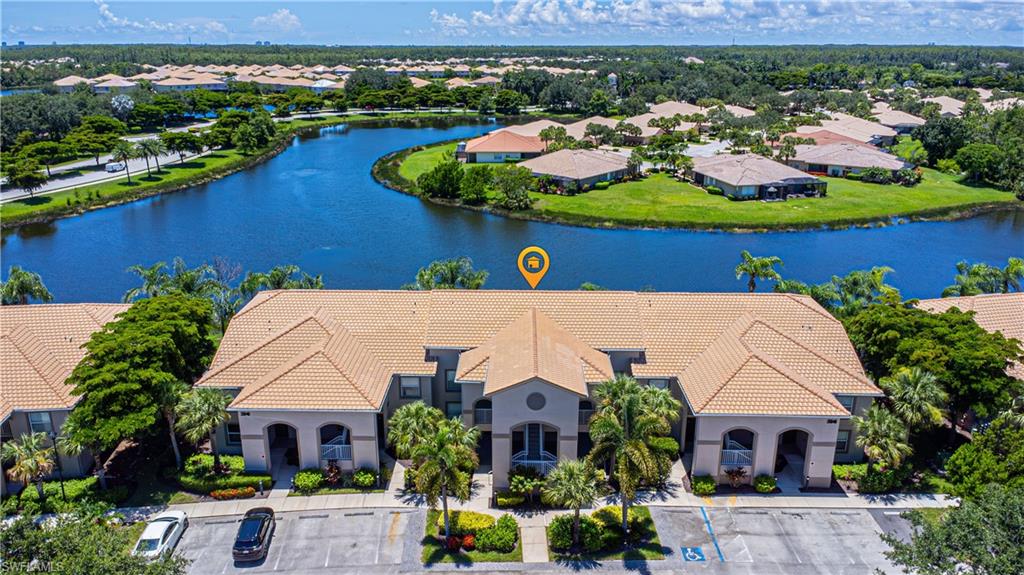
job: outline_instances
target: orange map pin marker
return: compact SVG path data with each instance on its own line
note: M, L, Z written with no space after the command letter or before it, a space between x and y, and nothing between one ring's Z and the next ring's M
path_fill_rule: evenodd
M534 246L530 246L523 249L519 254L517 263L520 271L523 276L534 290L549 269L550 259L546 251L540 247Z

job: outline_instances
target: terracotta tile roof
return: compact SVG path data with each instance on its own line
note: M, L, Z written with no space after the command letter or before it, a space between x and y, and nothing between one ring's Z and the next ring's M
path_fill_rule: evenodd
M608 118L600 116L593 116L565 126L567 134L575 139L580 140L585 137L586 128L591 124L596 124L605 126L613 129L618 125L618 121Z
M809 138L814 140L816 145L826 145L834 143L853 143L858 145L874 147L859 140L824 129L818 129L818 130L806 132L790 132L782 135L776 145L781 144L781 140L788 136L800 138Z
M948 96L938 96L934 97L921 98L921 102L939 103L941 114L949 114L957 116L960 116L965 102Z
M792 160L809 164L831 165L858 168L880 167L890 170L898 170L907 166L902 160L893 155L884 152L876 148L853 143L834 143L823 145L795 145L796 153Z
M1024 292L1003 294L988 294L972 296L919 300L917 307L933 313L941 313L955 307L964 312L973 312L975 322L984 329L991 332L1000 332L1004 337L1019 340L1024 347ZM1024 363L1016 362L1007 370L1012 377L1024 380Z
M541 176L546 175L561 179L572 180L582 180L595 177L600 177L627 170L628 158L622 154L603 150L569 149L563 149L518 163L520 167L528 168L534 176Z
M919 126L925 124L925 119L919 117L902 111L893 109L886 103L879 102L872 107L872 115L881 124L889 127L904 126Z
M544 371L557 384L577 389L581 380L575 366L582 366L582 382L606 378L605 353L616 350L643 351L643 359L631 367L637 378L679 377L688 398L698 401L705 413L839 414L832 394L880 394L867 379L841 324L809 298L790 294L738 294L465 290L407 291L287 291L259 293L232 321L202 385L244 388L235 406L316 409L377 409L394 374L434 376L437 368L426 352L438 348L464 351L457 371L459 379L489 381L500 388L529 373ZM516 363L518 358L542 358L537 365ZM733 371L719 367L727 359ZM510 349L526 349L529 353L510 353Z
M804 135L811 132L815 132L823 129L850 138L857 140L863 143L867 143L879 137L894 137L898 134L891 128L882 124L846 114L835 112L830 120L822 120L819 126L798 126L797 132Z
M115 319L115 315L128 309L128 304L41 304L37 305L0 306L0 420L5 420L13 410L49 410L70 408L78 401L65 381L84 356L86 351L80 347L105 324Z
M459 380L484 382L484 394L489 395L528 381L538 378L583 396L587 396L587 383L603 381L615 377L609 356L590 347L536 308L530 309L497 332L492 338L475 348L464 352L460 355L456 376Z
M467 142L466 153L510 152L529 153L539 153L544 151L545 145L537 136L525 136L512 132L499 130L471 140Z
M694 157L693 171L734 186L756 186L789 182L808 182L819 181L815 177L797 169L753 153L735 155L725 154L707 157Z
M530 122L526 124L509 126L495 131L496 132L510 132L524 136L538 136L541 131L548 127L564 127L564 124L551 120L543 119Z

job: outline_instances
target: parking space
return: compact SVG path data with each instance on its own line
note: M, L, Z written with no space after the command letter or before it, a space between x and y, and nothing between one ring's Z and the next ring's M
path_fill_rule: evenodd
M735 508L676 509L652 508L662 543L674 551L670 560L687 572L781 574L792 575L873 573L877 569L884 573L898 573L883 556L888 547L879 538L879 532L902 528L898 512L884 516L890 523L885 528L866 510Z
M257 573L269 572L286 573L375 571L381 566L398 566L402 561L408 522L414 511L368 510L347 510L315 511L278 514L276 530L266 559L252 564L235 564L231 557L231 549L241 516L193 519L178 547L178 553L191 561L189 574L202 575L240 572Z

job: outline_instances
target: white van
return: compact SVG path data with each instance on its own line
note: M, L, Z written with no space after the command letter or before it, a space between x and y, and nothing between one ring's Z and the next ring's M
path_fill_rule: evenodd
M125 170L126 166L124 162L110 162L105 165L105 171L111 173L117 172Z

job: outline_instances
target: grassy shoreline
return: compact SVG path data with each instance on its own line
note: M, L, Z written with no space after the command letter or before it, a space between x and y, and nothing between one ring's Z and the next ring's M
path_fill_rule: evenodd
M479 119L480 115L457 113L446 114L432 113L396 113L379 115L363 114L306 118L296 116L286 122L277 123L278 132L270 144L262 149L246 156L233 149L216 150L204 156L194 158L182 164L176 162L161 165L162 170L148 178L145 171L132 174L132 186L124 179L97 183L68 190L17 200L0 205L0 228L6 232L24 225L48 223L58 219L84 214L89 211L110 207L158 195L179 191L209 182L254 166L270 159L286 149L294 137L339 124L361 124L387 122L413 122L417 120L464 120Z
M691 229L735 232L796 231L814 229L844 229L852 227L883 226L904 221L945 220L961 219L989 211L1024 208L1010 192L966 186L952 176L925 169L925 181L913 188L872 184L837 178L825 178L829 183L829 195L823 198L771 203L732 201L720 196L712 196L689 184L676 181L665 174L654 174L642 180L617 184L603 190L593 190L573 197L531 193L535 203L533 209L511 213L495 205L469 206L456 201L431 199L421 196L416 188L415 178L429 167L431 159L444 156L453 146L452 140L398 151L380 158L374 166L373 176L386 187L445 205L492 213L507 217L577 226L619 229Z

